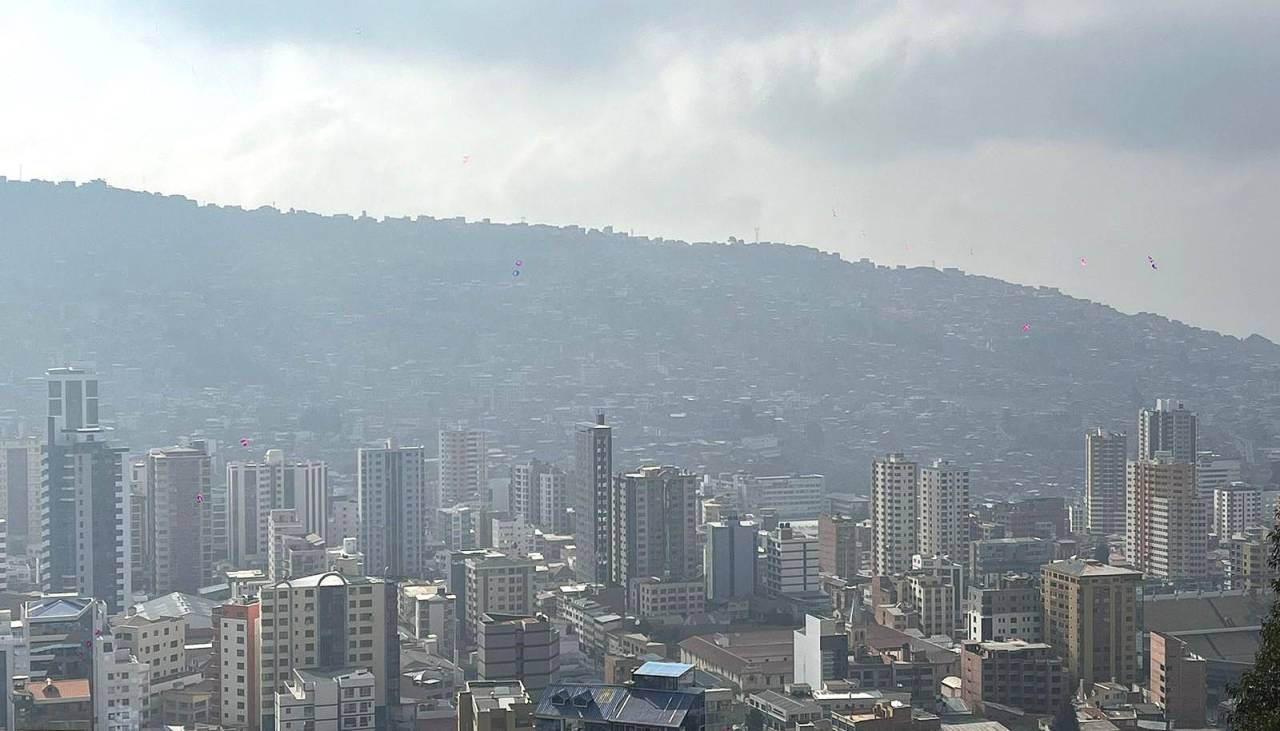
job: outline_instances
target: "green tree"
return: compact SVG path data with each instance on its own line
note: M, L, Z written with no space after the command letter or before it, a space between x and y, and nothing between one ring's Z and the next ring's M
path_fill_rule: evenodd
M1271 609L1263 624L1260 647L1255 658L1255 666L1243 675L1239 684L1228 688L1236 706L1230 713L1229 720L1234 731L1273 731L1280 728L1280 645L1280 601L1274 600ZM1269 536L1271 547L1268 563L1277 574L1270 584L1280 598L1280 529L1273 529Z
M1080 731L1080 727L1073 702L1068 697L1060 706L1054 717L1051 727L1052 731Z

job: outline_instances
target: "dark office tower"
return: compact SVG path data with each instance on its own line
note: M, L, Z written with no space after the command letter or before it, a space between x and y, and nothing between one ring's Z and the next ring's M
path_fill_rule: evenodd
M578 522L576 526L581 578L592 582L609 583L611 577L610 536L610 501L612 473L612 430L600 413L595 424L587 423L579 424L576 430L576 475L577 485L575 507Z
M611 507L612 546L610 550L613 583L627 588L630 596L633 580L656 577L666 582L682 582L694 580L701 572L701 555L698 550L696 509L699 476L672 466L649 466L619 476L614 480Z
M1085 498L1087 510L1087 528L1090 533L1102 535L1119 534L1125 532L1126 478L1127 444L1125 434L1105 431L1099 427L1086 433L1086 479Z
M1153 459L1157 452L1170 452L1174 463L1196 463L1197 430L1195 413L1185 408L1183 402L1170 399L1157 399L1154 409L1142 409L1139 414L1138 459Z
M9 556L26 556L29 545L37 549L40 541L39 496L41 481L41 441L34 436L21 439L0 440L0 498L4 503L9 532L7 548Z
M422 577L424 544L425 452L424 446L398 447L388 438L383 448L363 448L358 450L358 468L357 483L360 526L360 549L364 553L366 570L371 575L399 577Z
M41 529L40 568L42 589L46 592L72 592L104 600L113 612L121 611L131 599L132 584L130 555L130 502L123 476L122 454L127 450L109 445L107 431L99 423L98 380L84 370L67 367L47 371L48 399L46 444L43 452L40 498Z
M145 489L150 532L146 541L149 551L148 562L153 590L159 594L176 591L196 595L200 588L214 583L216 565L226 558L226 541L225 524L218 513L220 506L215 503L212 484L212 459L203 440L195 440L191 445L150 450L145 460Z

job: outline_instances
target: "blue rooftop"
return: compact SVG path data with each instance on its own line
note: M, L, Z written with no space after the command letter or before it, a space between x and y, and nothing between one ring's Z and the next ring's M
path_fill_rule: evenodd
M695 668L692 664L669 662L648 661L634 671L634 675L653 677L679 678Z

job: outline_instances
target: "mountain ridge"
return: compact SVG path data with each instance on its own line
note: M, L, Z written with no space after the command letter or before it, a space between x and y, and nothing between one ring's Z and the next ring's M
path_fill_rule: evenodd
M163 433L298 432L304 413L339 430L289 445L341 456L341 443L391 434L429 439L437 422L461 419L496 430L499 462L532 453L562 460L569 450L564 426L603 406L619 419L619 444L642 447L633 457L715 469L827 471L836 489L863 489L868 455L894 448L970 461L996 492L1077 487L1082 479L1082 430L1094 424L1132 432L1137 408L1159 395L1185 399L1203 415L1205 445L1259 461L1257 450L1276 446L1280 427L1280 348L1257 334L1243 340L1143 312L1132 315L1049 288L1015 284L958 270L876 265L797 245L673 241L577 227L426 217L380 219L198 203L188 198L86 184L0 181L0 217L5 221L0 306L22 314L0 320L0 340L24 345L0 350L0 403L37 401L21 382L62 360L94 359L123 400L114 410L122 432L150 443ZM777 452L740 446L747 437L777 438Z

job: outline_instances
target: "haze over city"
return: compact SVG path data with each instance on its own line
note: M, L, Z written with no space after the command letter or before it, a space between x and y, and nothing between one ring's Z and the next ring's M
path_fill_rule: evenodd
M1280 727L1280 302L1274 190L1280 190L1280 6L1240 2L449 2L0 3L0 616L0 731L1274 731Z

